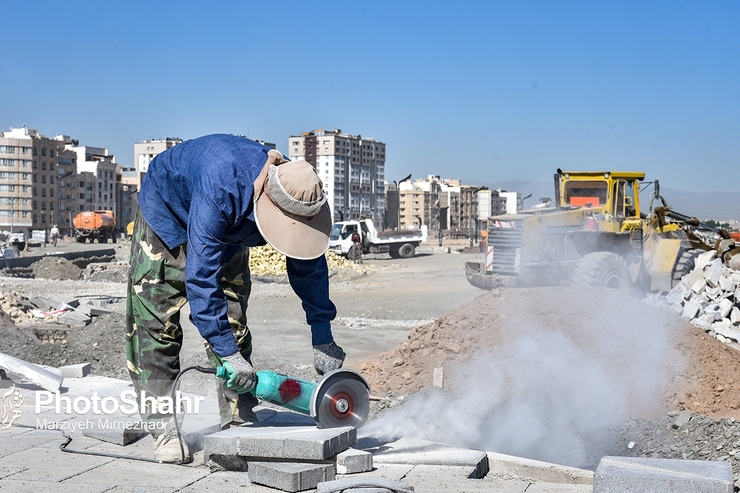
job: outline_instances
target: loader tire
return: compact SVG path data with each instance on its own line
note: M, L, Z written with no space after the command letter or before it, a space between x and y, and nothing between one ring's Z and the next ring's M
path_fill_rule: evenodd
M415 253L415 248L413 244L407 243L402 245L402 246L398 248L398 254L400 258L404 258L405 259L413 257Z
M612 252L595 252L586 255L580 260L573 273L572 278L572 285L579 286L604 287L614 289L627 294L630 290L631 284L628 265L624 258L620 255Z
M699 249L690 249L682 252L677 261L672 274L672 280L671 287L675 287L682 279L686 275L690 273L694 269L696 258L706 251Z

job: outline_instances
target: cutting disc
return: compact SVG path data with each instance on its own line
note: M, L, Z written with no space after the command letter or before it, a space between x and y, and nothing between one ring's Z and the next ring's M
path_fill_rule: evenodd
M329 428L347 426L359 428L365 424L369 411L369 393L367 385L362 377L352 371L340 370L327 375L318 383L314 397L314 411L313 416L319 428Z

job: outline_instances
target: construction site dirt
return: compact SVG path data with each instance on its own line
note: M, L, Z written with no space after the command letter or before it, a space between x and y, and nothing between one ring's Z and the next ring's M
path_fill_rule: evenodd
M482 292L466 283L463 264L480 255L435 253L428 252L406 260L393 260L384 255L366 257L362 268L332 271L331 296L338 309L333 335L349 355L345 366L361 372L370 384L374 400L372 418L360 434L376 438L412 437L592 469L604 454L614 455L721 460L730 462L738 479L736 452L740 452L740 388L734 384L740 368L740 353L672 313L612 290L565 287L549 288L516 288ZM54 264L69 272L69 264L46 261L36 279L0 278L1 304L8 317L0 317L2 352L35 363L56 366L91 362L92 374L127 379L123 346L126 283L83 280L54 280ZM276 276L253 284L248 320L254 339L254 365L314 380L310 335L299 301L283 278ZM50 299L63 295L104 303L107 313L93 317L88 325L75 327L21 315L35 308L29 299L33 296ZM181 365L207 364L202 341L193 326L186 322ZM183 378L184 391L213 392L212 376L194 375ZM127 244L116 245L120 263L127 262ZM692 419L677 424L680 411L691 411Z

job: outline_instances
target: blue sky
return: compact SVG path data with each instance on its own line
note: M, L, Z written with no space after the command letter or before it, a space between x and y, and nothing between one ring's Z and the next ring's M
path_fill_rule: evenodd
M0 130L25 124L46 135L67 134L84 144L110 148L119 163L133 165L133 142L170 136L186 139L217 132L242 134L272 142L285 151L289 136L312 129L335 128L387 142L387 179L433 174L491 183L508 180L549 181L556 168L643 170L669 188L702 192L740 190L740 1L482 1L264 2L10 1L2 1L3 27L0 31Z

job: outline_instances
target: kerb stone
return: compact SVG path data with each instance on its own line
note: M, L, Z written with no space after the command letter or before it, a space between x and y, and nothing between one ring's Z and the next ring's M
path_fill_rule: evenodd
M60 373L63 378L82 378L90 374L91 368L91 363L80 363L82 364L67 365L60 368Z
M594 475L593 493L620 493L630 491L641 491L655 493L694 493L700 491L704 493L733 493L733 478L730 464L726 462L645 458L613 457L604 457L600 462Z
M290 492L296 492L315 488L319 483L335 480L335 468L333 464L309 464L286 462L267 462L249 461L248 466L248 477L251 482Z

